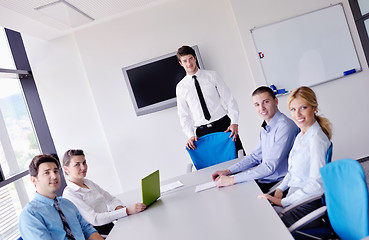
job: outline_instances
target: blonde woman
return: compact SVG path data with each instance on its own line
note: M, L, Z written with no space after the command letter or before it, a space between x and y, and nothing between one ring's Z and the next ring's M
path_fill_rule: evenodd
M114 224L111 222L123 217L143 211L147 207L142 203L137 203L125 208L121 201L111 195L106 191L101 188L95 183L85 178L86 176L88 167L83 150L69 150L64 154L63 161L63 169L68 178L66 187L63 192L63 197L73 202L80 212L84 219L93 225L100 234L108 235Z
M292 92L288 98L287 105L291 113L292 118L301 131L297 136L293 146L289 155L288 164L288 172L280 185L275 192L273 196L266 194L261 195L262 198L266 198L272 203L277 206L286 207L298 201L306 199L324 193L321 176L319 169L325 165L327 151L331 143L330 141L332 134L331 125L328 119L318 115L318 104L316 96L313 90L307 87L300 87ZM321 199L315 201L296 208L281 217L287 228L295 222L310 212L322 206ZM283 198L283 192L289 188L287 196Z

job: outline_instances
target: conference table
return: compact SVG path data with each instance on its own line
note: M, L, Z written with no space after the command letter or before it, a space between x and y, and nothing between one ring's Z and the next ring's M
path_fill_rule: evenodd
M197 186L211 181L211 174L215 171L224 169L240 160L236 159L189 173L161 182L161 186L175 182L180 180L183 186L162 194L160 198L144 211L118 220L106 240L128 239L132 240L136 239L161 240L174 239L179 240L214 239L230 239L234 240L243 239L259 240L268 239L280 239L287 240L293 238L267 199L257 198L262 192L254 181L247 182L221 188L213 188L199 192L194 192ZM137 202L141 202L141 190L137 189L117 196L127 205Z

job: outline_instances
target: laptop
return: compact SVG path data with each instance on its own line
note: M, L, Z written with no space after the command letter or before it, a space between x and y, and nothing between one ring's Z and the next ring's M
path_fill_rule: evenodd
M160 185L159 174L159 170L157 170L141 180L142 196L142 201L147 207L157 200L160 196Z

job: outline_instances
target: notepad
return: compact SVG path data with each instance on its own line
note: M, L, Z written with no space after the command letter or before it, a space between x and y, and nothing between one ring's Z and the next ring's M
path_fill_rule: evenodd
M216 187L216 183L213 181L199 185L196 186L195 192L199 192L210 189Z
M173 190L180 187L184 186L180 181L176 181L176 182L171 183L161 186L161 192L162 194L169 191Z

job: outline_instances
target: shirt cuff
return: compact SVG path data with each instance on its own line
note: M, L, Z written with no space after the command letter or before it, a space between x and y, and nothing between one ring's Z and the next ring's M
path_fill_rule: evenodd
M234 166L236 165L231 165L233 166L228 167L228 170L233 174L237 172L238 172L238 167Z
M283 208L284 208L290 205L289 201L287 200L289 199L284 198L281 200L281 204Z
M128 215L126 211L126 208L120 208L122 209L115 210L111 212L110 213L110 217L111 221L113 221L127 216Z

